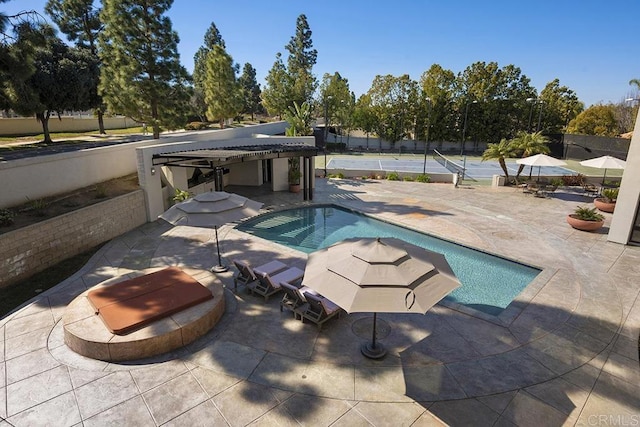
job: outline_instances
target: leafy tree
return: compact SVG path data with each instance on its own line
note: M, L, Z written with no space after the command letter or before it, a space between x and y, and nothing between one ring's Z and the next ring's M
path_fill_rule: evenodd
M541 127L545 132L552 133L566 131L568 123L584 110L584 104L580 102L574 91L565 86L561 86L558 79L554 79L553 81L549 82L541 92L539 100L543 102L542 107L542 123Z
M276 115L280 118L287 111L290 99L289 92L288 76L286 68L282 60L281 53L276 53L276 61L266 77L266 86L262 93L262 101L263 105L271 115Z
M204 94L204 82L206 78L206 59L209 52L213 50L214 46L218 45L226 49L225 43L221 35L214 22L212 22L206 32L204 38L204 43L196 52L194 56L194 64L193 77L194 93L191 99L191 104L199 116L206 116L207 107Z
M18 113L26 116L35 115L36 119L43 125L44 143L52 143L48 126L49 120L52 114L59 114L66 110L83 110L89 108L90 93L96 84L94 78L97 74L95 70L96 64L95 59L87 49L69 47L56 37L53 28L45 25L35 29L29 25L25 25L18 29L18 38L15 44L14 48L18 50L23 49L33 53L33 72L27 79L13 80L13 99L12 106Z
M242 103L241 90L236 78L235 70L233 64L233 60L221 45L217 45L207 54L206 63L206 77L204 81L204 93L207 106L207 116L211 118L219 120L220 128L224 127L225 119L234 117L242 110Z
M317 86L317 81L312 72L313 67L316 63L317 57L317 50L313 49L312 34L306 16L302 14L297 17L295 34L286 46L289 53L287 64L288 83L290 87L288 92L291 98L289 99L288 106L296 102L300 105L304 102L311 102L312 98Z
M429 126L429 140L435 141L439 141L439 149L442 149L442 141L454 140L456 136L456 131L457 115L455 109L455 99L457 91L457 87L456 76L452 71L444 69L439 64L433 64L427 71L422 74L419 84L423 97L423 105L422 114L418 116L417 130L417 137L420 139L425 139L426 127ZM428 97L429 101L425 101Z
M353 116L354 124L357 128L361 129L366 135L366 148L369 149L369 135L374 132L377 121L375 114L371 105L371 97L367 94L363 94L358 99L355 105Z
M549 139L540 132L532 133L523 132L521 131L510 142L516 152L520 154L520 157L525 158L537 154L547 154L551 151L548 145ZM516 177L518 178L524 168L524 165L520 164L518 170Z
M411 103L416 100L417 92L417 86L416 82L412 81L408 75L397 77L390 75L383 76L377 75L374 79L371 87L368 92L373 110L377 120L375 128L376 132L380 138L390 142L392 149L395 145L395 143L403 139L408 133L408 125L414 122L412 115Z
M188 96L185 86L188 76L187 72L180 64L177 50L178 36L172 29L171 21L165 14L172 4L173 0L159 0L152 2L144 0L103 0L103 8L100 16L105 28L99 36L99 53L103 64L99 90L110 110L130 117L137 121L150 124L153 130L153 137L158 140L161 126L174 127L184 118Z
M507 181L509 177L508 169L506 165L505 158L511 158L516 156L517 150L516 146L509 141L503 138L499 143L489 143L486 150L482 153L482 161L496 159L499 163L504 173Z
M615 108L611 105L594 105L581 113L569 123L568 130L569 133L606 136L614 136L618 134L617 129L618 129L615 114Z
M97 40L99 33L102 29L102 25L99 15L101 10L93 7L94 0L48 0L44 10L49 14L58 27L67 37L71 41L75 42L77 47L87 49L94 58L94 63L99 64L99 60L97 48ZM89 102L90 107L95 109L98 118L99 130L101 134L105 134L104 122L103 118L104 114L104 107L102 99L98 93L99 71L99 67L94 67L93 70L96 74L93 78L96 86L91 90Z
M251 114L252 121L254 119L254 115L261 112L261 91L260 86L257 82L256 77L256 71L250 63L245 63L242 74L238 79L242 92L242 103L243 101L242 113L246 113Z
M328 129L336 119L341 126L347 125L347 128L352 124L351 115L354 105L349 87L348 80L344 78L337 72L332 75L325 73L319 88L319 94L318 105L323 108L323 112L326 116L325 131L325 136Z

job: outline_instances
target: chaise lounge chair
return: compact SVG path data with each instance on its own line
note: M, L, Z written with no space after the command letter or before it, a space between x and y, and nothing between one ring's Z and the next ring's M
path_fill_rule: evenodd
M300 310L302 316L302 320L307 319L311 321L317 325L319 330L320 330L325 322L335 316L339 316L342 311L341 308L327 298L321 296L308 293L305 293L305 298L307 302Z
M304 271L296 267L291 267L274 275L264 274L256 268L254 271L258 280L248 284L249 291L253 294L258 294L264 297L266 302L270 296L282 290L280 282L293 283L302 279L304 275Z
M233 263L238 270L238 274L234 278L234 290L237 290L238 281L247 285L258 280L258 275L273 275L287 268L287 265L279 261L275 260L255 268L255 269L250 266L248 262L240 260L233 260Z
M283 297L280 303L280 309L281 313L285 309L292 311L296 319L302 319L302 312L301 308L307 303L305 296L308 293L316 294L314 290L305 286L298 288L297 287L285 282L281 282L280 285L284 293Z

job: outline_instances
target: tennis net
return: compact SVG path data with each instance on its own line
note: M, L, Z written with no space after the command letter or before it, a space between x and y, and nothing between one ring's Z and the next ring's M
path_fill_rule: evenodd
M440 153L434 149L433 158L434 160L443 166L448 170L454 173L459 173L462 179L465 179L466 168L456 163Z

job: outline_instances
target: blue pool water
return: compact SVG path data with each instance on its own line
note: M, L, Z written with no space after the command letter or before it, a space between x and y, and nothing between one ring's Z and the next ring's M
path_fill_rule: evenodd
M238 230L275 242L306 253L310 253L348 238L357 237L395 237L424 248L444 254L462 286L452 292L447 299L496 316L540 273L539 269L521 264L444 240L359 214L333 205L297 208L266 214L251 219L238 226Z

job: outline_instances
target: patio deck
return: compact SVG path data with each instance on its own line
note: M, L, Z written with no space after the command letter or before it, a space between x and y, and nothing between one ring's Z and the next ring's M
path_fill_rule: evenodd
M369 314L348 315L328 322L321 331L279 311L279 298L264 299L247 293L242 285L233 293L233 269L216 277L224 284L227 311L213 331L184 348L155 358L126 363L111 363L88 359L73 352L64 344L61 318L69 302L87 289L107 279L143 269L176 265L192 276L216 278L206 270L216 263L213 230L170 226L162 222L147 224L106 244L81 271L0 321L0 425L103 425L111 423L133 425L347 425L630 425L640 422L640 368L638 359L640 248L607 243L605 235L612 215L606 214L605 228L598 233L579 232L569 227L564 217L578 205L590 203L581 194L559 190L549 199L527 197L517 189L380 181L318 180L313 202L338 204L480 249L543 268L541 275L501 317L493 318L438 305L424 315L378 314L389 335L382 339L390 353L381 361L368 360L359 353L359 344L370 338ZM257 265L273 258L303 269L307 256L223 226L219 231L222 253L228 265L237 256ZM279 193L261 194L260 190L229 187L225 189L264 202L267 209L278 209L300 203L301 194Z

